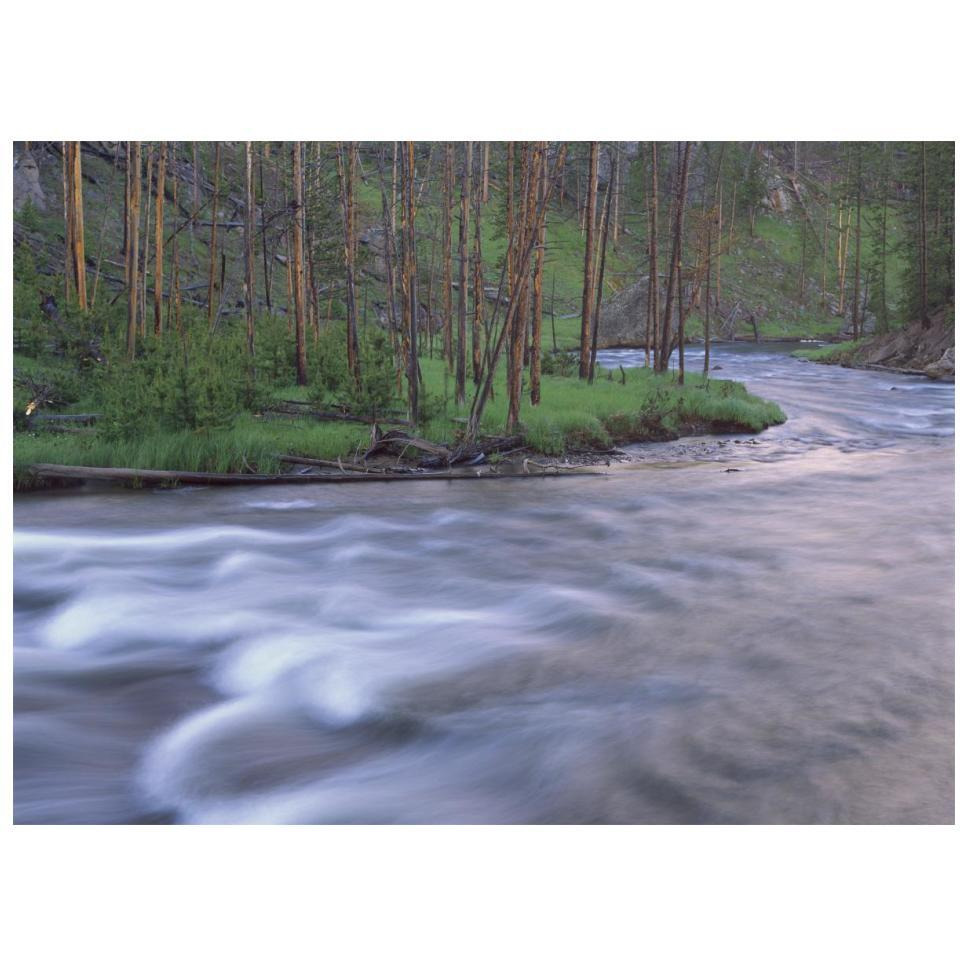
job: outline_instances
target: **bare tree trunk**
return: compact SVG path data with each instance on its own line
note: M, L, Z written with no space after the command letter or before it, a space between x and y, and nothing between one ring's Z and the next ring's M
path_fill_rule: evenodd
M458 339L457 348L455 401L459 406L465 402L467 331L468 261L469 209L473 146L472 142L468 141L464 143L464 155L461 179L460 202L459 244L458 251L459 258L458 323Z
M168 301L167 322L168 328L170 323L171 311L177 331L182 332L181 313L181 300L179 270L179 228L177 223L178 217L178 195L179 173L178 166L174 163L172 182L172 202L174 214L174 219L171 249L171 286ZM176 143L174 143L173 149L174 161L178 152Z
M623 189L623 175L621 171L621 157L620 144L616 142L613 146L614 156L613 169L610 176L613 181L613 207L610 213L610 228L613 232L613 249L616 250L620 243L620 195Z
M926 159L926 143L921 140L920 149L920 168L919 225L920 229L919 248L919 256L920 262L919 277L920 321L923 329L927 329L931 326L928 313L927 214L927 182Z
M594 273L594 242L598 172L599 143L593 140L590 144L589 159L589 179L586 204L585 227L586 233L584 263L584 275L581 318L579 379L587 379L589 375L590 359L591 316L594 293L593 287Z
M721 291L720 276L720 257L722 253L723 233L723 186L721 178L722 174L722 162L718 170L717 234L716 259L714 268L715 282L715 301L717 309L719 312Z
M218 140L215 145L214 177L211 220L210 239L210 250L207 306L208 322L212 328L218 312L218 303L215 307L214 296L216 285L217 229L220 171L221 167L221 144Z
M254 237L256 217L256 210L253 177L253 145L251 141L245 141L245 212L244 235L245 271L245 285L244 300L247 331L247 349L252 358L255 354L255 333L254 310L255 283L254 260Z
M709 374L711 326L711 277L712 255L712 233L713 221L712 213L707 223L706 256L706 294L704 328L704 360L703 373L706 378Z
M97 262L90 304L90 309L94 308L96 303L103 256L105 232L108 213L113 211L105 204L99 232ZM119 156L121 141L116 141L114 163L108 187L108 191L112 190L119 162Z
M193 170L192 187L192 205L190 225L190 242L191 260L196 268L197 260L195 246L195 230L198 218L200 205L200 172L199 143L195 141L192 144L192 166Z
M72 178L70 155L70 142L61 141L63 206L65 235L64 254L64 305L68 304L70 297L70 279L74 269L74 232L73 215L74 211L71 196L72 190L71 186Z
M482 204L486 204L489 199L489 172L490 142L483 142L482 147L482 189L480 199Z
M272 314L271 281L271 272L267 246L266 192L264 186L263 164L264 158L264 151L269 149L267 144L258 153L258 175L259 201L261 228L261 240L263 267L265 301L268 314Z
M403 141L400 151L400 168L402 224L401 230L402 248L401 284L408 389L408 418L415 424L419 418L419 375L418 334L418 301L416 276L415 223L416 204L415 193L415 145L413 141Z
M671 324L675 295L679 286L682 262L682 247L683 217L686 198L686 190L690 150L690 142L685 142L678 179L677 192L674 207L673 247L660 338L660 352L657 358L656 370L663 373L668 369L672 335ZM682 345L682 329L679 336ZM682 302L682 290L679 295Z
M607 186L604 209L601 219L601 236L596 285L596 299L592 320L589 381L592 385L595 378L596 357L598 345L598 335L601 311L608 236L611 228L611 211L612 201L615 196L616 171L618 166L618 159L613 159L614 166Z
M545 232L546 216L538 219L537 230L536 251L533 278L533 300L530 363L530 401L533 406L539 405L541 397L541 355L543 300L543 273L545 254ZM542 142L536 172L536 192L537 204L541 205L547 189L546 179L547 159L546 142Z
M656 355L658 350L659 304L659 282L658 251L659 241L658 218L659 197L658 176L658 151L656 142L651 142L651 175L650 196L651 212L649 246L649 279L650 313L646 340L648 357L652 346L654 357L654 364L656 367Z
M481 214L481 207L484 202L484 186L482 182L474 187L474 228L473 251L473 282L474 304L472 332L472 371L474 384L478 384L481 375L482 357L481 340L484 328L484 279L482 253ZM488 173L487 166L489 159L489 143L483 143L484 175Z
M82 189L81 142L69 142L70 168L69 172L72 234L72 256L74 277L80 311L87 311L85 246Z
M139 282L138 260L139 254L139 216L141 183L141 146L139 141L134 141L127 144L127 160L130 182L130 193L128 209L126 275L128 296L127 353L129 359L133 360L135 356L137 332L137 298Z
M307 385L307 378L305 331L304 278L303 271L304 247L303 228L304 205L303 200L303 175L301 151L301 142L295 141L292 148L293 210L293 261L292 280L295 315L296 364L298 385Z
M731 203L731 210L728 243L728 253L732 247L734 240L734 231L736 219L736 199L737 195L738 181L735 179Z
M820 307L821 311L825 311L826 305L827 265L828 231L828 224L829 216L826 212L824 216L823 232L822 255L821 290Z
M450 370L454 368L453 340L452 289L452 216L454 185L454 142L446 142L444 146L444 160L442 192L442 272L443 356Z
M507 380L508 396L508 412L506 428L509 433L519 424L524 366L524 349L529 312L529 260L524 271L520 271L519 262L522 252L527 246L530 223L531 189L531 148L535 145L522 141L520 157L520 183L519 202L515 210L513 229L515 238L513 246L514 279L516 302L510 333L510 361Z
M515 145L513 141L508 141L506 149L507 164L506 177L506 225L507 247L506 259L507 267L507 296L512 295L513 291L514 263L515 253L512 243L514 235L514 175Z
M144 204L145 214L145 221L143 235L143 250L141 264L141 289L139 303L139 318L140 334L143 339L146 335L147 288L148 288L147 280L149 265L152 206L151 202L153 186L153 169L154 147L150 143L147 153L145 181L146 189L146 199Z
M355 241L354 182L356 174L356 142L347 142L345 155L343 143L337 143L337 164L340 189L344 237L344 257L346 276L347 322L347 354L348 368L354 379L358 380L359 374L355 265Z
M155 226L154 315L154 334L159 337L162 333L163 282L164 260L164 221L165 181L167 146L166 142L160 142L157 169L157 184Z
M861 268L861 223L862 189L862 145L857 143L857 173L855 247L854 283L852 311L852 330L854 340L859 339L861 334L860 282Z
M806 259L807 237L807 224L804 219L801 223L802 238L801 247L801 259L798 292L798 303L802 305L804 301L804 294L806 275Z
M491 394L493 381L502 351L512 329L520 287L516 287L510 296L503 325L492 350L488 353L485 363L485 371L475 393L468 422L467 434L468 438L475 438L480 426L485 405ZM524 275L529 268L530 258L539 230L539 222L545 215L555 185L558 172L563 169L563 163L566 152L566 145L561 145L554 163L545 196L537 208L536 221L536 229L532 231L528 244L519 257L519 269ZM496 313L499 308L503 291L506 268L505 264L500 283L497 301L492 324L496 322Z
M401 386L401 374L404 366L403 353L400 344L401 340L398 329L396 301L396 281L395 277L396 249L393 212L390 208L386 188L383 154L382 149L378 154L378 175L381 197L381 209L384 234L384 257L386 268L386 281L387 311L391 345L393 350L398 393Z

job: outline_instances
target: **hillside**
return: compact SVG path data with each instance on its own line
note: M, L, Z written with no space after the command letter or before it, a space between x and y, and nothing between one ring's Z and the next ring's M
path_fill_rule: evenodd
M829 229L825 290L822 228L804 227L804 217L832 217L829 178L811 176L797 187L806 200L801 208L781 171L781 162L772 150L764 155L765 167L751 232L746 206L738 205L734 222L726 209L722 226L724 234L713 282L717 291L713 335L720 338L835 339L849 333L849 318L838 315L836 229ZM15 233L18 249L29 251L42 284L55 292L63 267L63 187L58 143L19 147L15 177ZM123 290L123 229L124 163L113 142L84 142L83 167L87 267L98 284L98 302L111 303ZM584 238L573 171L579 159L574 153L568 161L569 180L547 214L544 278L545 346L567 348L578 338L583 276ZM166 216L175 216L180 239L181 290L184 302L203 309L208 283L214 157L213 144L175 144L176 156L168 160L165 193L172 208L174 179L179 182L177 204ZM642 184L622 185L621 230L607 253L600 345L638 344L636 304L645 302L647 216ZM282 219L289 202L284 182L286 155L278 144L261 159L256 178L264 225L256 297L259 306L284 315L292 310L286 277L288 229ZM224 144L217 214L221 317L240 315L243 301L241 260L243 208L241 144ZM359 294L361 323L385 322L381 203L378 173L372 163L362 165L358 198L361 251ZM442 215L439 149L425 152L419 189L418 236L423 311L439 323L440 224ZM337 286L337 210L321 209L320 197L336 177L330 163L317 160L316 181L316 311L334 319L344 312ZM503 221L503 171L491 162L489 200L483 209L481 233L485 284L492 300L506 243ZM888 297L895 304L899 285L899 263L893 252L899 229L895 212L890 227ZM687 325L690 336L702 336L702 298L697 298ZM19 311L38 315L26 296L18 300ZM865 329L869 333L876 321L868 308ZM624 144L624 156L636 155L636 144Z

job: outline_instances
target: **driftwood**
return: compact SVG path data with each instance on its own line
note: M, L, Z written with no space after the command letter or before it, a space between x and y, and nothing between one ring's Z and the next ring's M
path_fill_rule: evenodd
M465 444L452 448L409 435L400 431L390 431L384 434L377 434L373 443L363 456L364 461L372 455L388 452L398 453L401 457L410 447L429 455L421 460L421 466L433 469L453 466L457 464L479 465L489 455L494 453L503 454L525 449L521 437L492 437L484 438L474 443Z
M290 455L282 455L277 458L280 462L335 469L339 470L360 473L413 472L405 468L378 468L339 460L330 460Z
M30 466L32 474L48 478L126 482L144 485L181 484L196 485L266 485L308 483L336 483L441 480L517 479L534 477L584 475L603 475L603 471L581 470L575 473L569 469L534 464L541 472L532 473L526 463L523 472L500 472L495 469L455 472L451 471L394 474L380 473L350 473L328 474L292 473L284 474L227 474L162 470L76 466L40 463Z
M385 434L378 436L363 456L364 460L373 455L391 450L398 451L401 455L408 448L418 449L448 464L451 462L451 452L447 447L413 436L397 431L390 431Z

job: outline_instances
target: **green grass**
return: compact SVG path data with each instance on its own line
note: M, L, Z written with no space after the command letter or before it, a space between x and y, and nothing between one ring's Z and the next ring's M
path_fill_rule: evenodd
M643 368L626 369L624 384L619 371L613 371L613 379L608 379L608 371L600 370L593 386L575 377L543 377L540 405L532 406L526 393L521 404L521 426L526 441L534 451L558 456L571 448L607 447L612 443L663 438L698 429L708 432L734 430L757 431L786 419L777 406L750 395L742 385L729 381L707 381L699 374L687 374L685 386L680 387L672 374L658 376ZM453 442L458 424L451 418L466 415L449 400L453 387L441 360L423 362L424 382L428 395L448 397L444 416L433 419L425 428L425 436L438 442ZM494 396L486 406L481 426L483 433L502 433L508 409L503 372L495 379Z
M851 341L846 343L831 344L812 349L802 349L791 352L794 357L821 363L838 364L845 358L852 355L863 343Z
M754 432L786 419L776 405L749 394L741 384L689 374L685 386L679 387L673 375L658 376L646 369L628 369L623 383L618 370L610 380L604 370L592 386L574 377L543 377L541 405L533 407L526 396L522 402L521 431L531 452L557 456L572 449L599 448L630 441L667 438L693 432ZM32 487L27 467L37 462L212 472L276 472L280 466L278 455L289 454L328 459L351 457L370 444L370 428L363 424L320 422L305 418L277 421L245 413L227 428L152 434L110 443L93 431L72 434L20 433L14 437L14 470L17 489ZM425 406L435 414L419 431L425 438L444 443L456 443L469 407L458 408L453 401L453 382L442 360L423 360ZM507 413L504 376L500 374L480 425L484 434L502 434ZM291 399L304 392L291 387L279 393Z
M17 490L32 487L27 468L34 463L57 463L88 466L118 466L142 469L162 469L207 472L278 472L280 465L277 455L292 454L326 459L353 455L357 449L366 449L370 441L370 428L360 424L316 422L306 418L293 421L268 420L245 414L229 427L208 430L150 434L123 441L107 441L92 431L83 434L23 433L14 436L14 477Z

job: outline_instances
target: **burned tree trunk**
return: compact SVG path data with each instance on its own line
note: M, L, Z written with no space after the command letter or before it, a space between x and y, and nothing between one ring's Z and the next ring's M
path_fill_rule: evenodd
M589 176L585 217L585 235L584 273L581 319L579 378L588 379L590 364L591 322L594 293L594 241L598 176L598 168L599 142L590 142L589 163Z
M163 281L164 259L164 198L167 146L166 142L161 142L159 150L157 169L157 186L156 197L154 254L155 258L154 281L154 334L159 337L162 333Z
M139 225L141 148L139 140L127 143L127 160L129 183L129 197L127 207L127 227L126 231L127 243L126 255L127 319L127 354L130 361L135 357L137 330L137 295L139 283L138 259L139 255Z
M458 323L458 331L455 398L458 405L465 403L467 335L468 256L469 205L473 147L472 142L468 141L464 145L464 155L461 178L460 193L460 217L458 254L459 258Z
M303 269L304 249L303 226L303 175L301 151L301 142L295 141L292 147L293 211L293 231L292 242L293 248L291 280L295 314L295 334L297 381L299 385L306 385L307 379L305 332L304 278Z
M253 146L251 141L245 141L245 207L244 230L245 278L245 290L244 301L247 330L247 350L252 358L255 353L254 294L255 290L254 256L255 200L253 182Z

